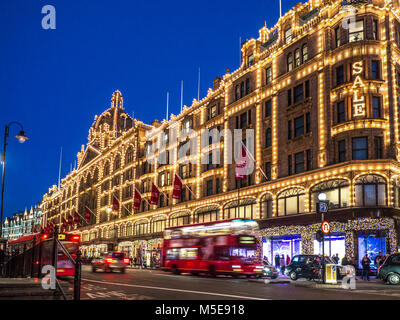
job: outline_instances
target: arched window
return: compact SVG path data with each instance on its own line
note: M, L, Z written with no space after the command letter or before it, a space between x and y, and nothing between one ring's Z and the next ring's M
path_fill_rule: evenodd
M159 233L164 231L166 225L166 221L167 221L165 217L158 217L160 218L155 218L152 222L152 233Z
M269 194L265 194L261 199L261 219L265 219L272 218L272 204L273 200L272 195Z
M310 196L311 202L311 211L316 211L316 204L318 200L318 195L325 192L327 200L329 200L330 206L331 209L340 208L344 208L349 206L350 198L350 189L348 181L341 179L337 180L331 180L320 183L312 187Z
M179 215L172 216L170 219L170 227L180 226L190 224L190 215L188 212L187 214Z
M237 218L254 219L255 215L255 207L256 201L253 199L241 199L238 206L238 201L233 201L227 204L224 208L224 219L233 219Z
M296 67L300 66L301 62L300 51L300 49L296 49L295 52L295 67Z
M271 147L272 145L272 132L271 128L268 128L266 131L266 148Z
M115 159L114 164L114 171L118 171L116 170L120 169L121 165L121 156L118 154Z
M387 202L386 199L386 182L384 178L380 176L376 175L364 175L357 178L355 185L355 198L356 206L360 207L367 206L365 207L378 206L385 206Z
M103 177L105 177L109 175L110 173L110 162L109 164L108 160L104 166L103 173Z
M126 165L132 162L134 157L133 150L132 146L131 146L127 149L125 159L125 163Z
M134 225L134 234L135 236L147 234L148 232L148 222L139 222Z
M194 223L205 223L219 220L219 208L215 206L207 206L196 211L194 218Z
M283 216L296 214L303 213L305 209L305 194L303 189L299 188L293 188L285 191L280 194L278 198L278 216Z
M304 44L302 48L302 57L303 63L307 62L308 60L308 48L307 44Z
M293 70L293 57L292 53L289 53L287 57L287 71L289 72Z

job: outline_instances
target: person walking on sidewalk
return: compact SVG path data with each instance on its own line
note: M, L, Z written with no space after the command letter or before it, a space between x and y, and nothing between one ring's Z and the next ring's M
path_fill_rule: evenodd
M292 259L288 256L290 255L287 255L286 260L286 266L288 266L290 264L291 260Z
M363 270L362 279L365 280L369 281L369 274L371 261L366 254L361 261L361 266L362 264Z
M283 254L282 254L280 259L280 263L281 273L283 276L285 273L285 259Z

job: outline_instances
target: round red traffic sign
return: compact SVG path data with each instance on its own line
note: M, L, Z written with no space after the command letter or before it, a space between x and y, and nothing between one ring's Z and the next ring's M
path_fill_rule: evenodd
M327 234L329 233L331 228L329 222L326 221L322 223L322 227L321 228L324 233Z

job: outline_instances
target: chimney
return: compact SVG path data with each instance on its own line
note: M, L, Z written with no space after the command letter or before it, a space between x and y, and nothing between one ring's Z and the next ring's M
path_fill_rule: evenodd
M222 78L218 76L213 82L213 90L214 90L218 89L222 80Z

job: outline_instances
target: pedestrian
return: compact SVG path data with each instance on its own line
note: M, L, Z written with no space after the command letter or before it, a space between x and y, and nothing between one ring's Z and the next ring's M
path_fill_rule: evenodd
M265 255L263 258L263 264L264 266L269 265L269 262L267 257Z
M348 257L344 256L341 262L342 265L345 266L350 264L350 263L347 258Z
M282 254L280 259L280 263L281 273L283 276L285 273L285 259L283 254Z
M288 266L290 264L291 260L292 259L288 256L290 255L287 255L286 260L286 266Z
M339 264L340 259L337 253L332 257L334 262L336 263L334 264Z
M378 252L380 253L375 257L374 262L374 263L376 266L378 270L379 268L383 263L385 258L382 254L382 252Z
M275 257L275 266L278 270L280 267L280 259L279 254L276 254Z
M132 268L133 264L133 258L134 257L130 256L130 265Z
M369 274L371 261L366 254L361 261L361 266L362 264L363 270L362 279L365 280L369 281Z

